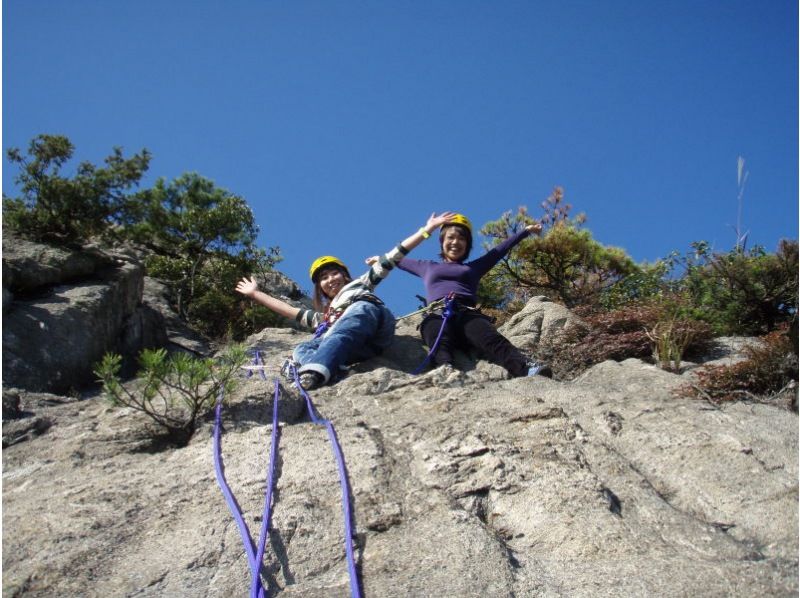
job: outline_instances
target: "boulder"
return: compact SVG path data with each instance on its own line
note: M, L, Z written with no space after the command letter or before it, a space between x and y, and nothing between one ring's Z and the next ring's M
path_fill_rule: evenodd
M109 251L91 245L78 249L55 247L18 238L12 234L3 237L3 383L32 391L63 392L83 387L94 382L93 368L106 352L113 351L123 354L123 374L133 373L136 367L136 357L143 348L163 346L166 342L164 319L157 310L142 304L144 268L134 255L121 249Z
M163 282L145 275L142 296L143 305L159 315L163 321L165 341L161 343L173 351L184 351L200 356L210 356L213 352L210 341L191 328L181 319L172 305L168 286Z
M544 296L536 296L529 300L523 309L497 329L513 343L520 348L531 352L535 352L540 342L546 339L551 342L568 328L574 326L585 326L581 319L564 306L554 302Z
M68 282L84 279L94 276L98 271L114 266L115 260L113 256L94 247L75 250L30 241L4 231L2 242L3 287L13 293L22 295Z
M107 272L101 280L54 287L48 295L26 300L17 299L3 320L3 383L30 390L60 392L85 386L92 378L93 365L108 351L120 351L121 333L137 310L142 291L143 269L139 264L123 263ZM128 346L136 344L129 335L127 342Z

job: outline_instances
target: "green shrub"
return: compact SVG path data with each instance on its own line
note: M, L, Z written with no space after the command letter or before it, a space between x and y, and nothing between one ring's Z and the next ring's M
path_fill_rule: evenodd
M695 254L685 260L686 271L680 282L682 289L688 296L693 307L693 316L709 323L718 335L758 335L767 333L790 321L797 314L798 300L798 243L792 240L782 240L774 254L767 253L760 246L747 251L735 249L725 253L711 253L707 244L702 242L694 244Z
M659 260L652 264L645 263L637 265L616 283L603 290L599 298L599 307L608 310L618 309L631 304L652 301L659 301L663 296L673 294L668 277L671 271L671 265L669 258L665 260Z
M244 276L257 275L272 269L281 259L279 248L264 250L255 246L258 231L252 211L243 199L217 187L214 183L192 172L171 182L160 179L153 188L140 192L129 205L125 234L150 252L145 261L148 274L167 283L171 290L173 303L180 316L201 333L216 339L241 339L247 334L254 332L252 313L245 314L247 307L233 292L236 282ZM279 323L278 318L271 318L270 323ZM270 319L262 316L259 321Z
M107 397L113 404L129 407L144 413L156 423L157 427L150 431L155 435L163 433L176 445L184 446L195 431L197 420L212 409L221 389L231 390L235 376L248 357L240 345L229 348L219 359L196 358L184 353L168 355L165 349L145 349L140 356L140 370L135 381L130 385L122 383L119 378L121 355L108 353L96 367L95 371Z
M150 154L145 150L129 159L124 159L118 147L105 161L106 167L98 168L87 162L79 163L75 176L68 178L61 174L62 169L72 158L75 148L65 136L41 135L31 140L27 157L14 147L8 151L9 160L21 169L15 181L22 191L19 198L3 197L3 224L26 237L64 245L77 244L97 236L129 241L142 250L148 275L166 282L171 292L171 301L182 319L202 333L215 339L228 338L240 339L254 331L252 326L262 322L278 323L277 319L247 308L248 304L234 297L234 286L242 276L263 274L281 260L277 246L264 251L256 246L258 231L253 212L244 199L216 186L213 182L195 173L187 173L170 182L160 178L153 187L128 196L127 190L136 185L149 165Z
M654 362L659 365L662 369L679 373L681 369L682 362L690 346L696 350L711 338L711 331L708 325L700 321L680 318L673 314L656 322L647 333L648 337L652 343Z
M63 177L60 170L73 157L74 147L67 137L55 135L39 135L30 142L26 158L17 148L8 149L7 155L10 162L21 169L15 180L23 194L18 198L3 197L3 224L27 238L65 243L78 243L109 231L111 225L119 221L127 199L124 192L137 184L149 166L150 154L145 150L128 159L123 158L121 148L114 148L112 154L105 159L105 167L99 168L88 162L78 164L76 174L70 178Z

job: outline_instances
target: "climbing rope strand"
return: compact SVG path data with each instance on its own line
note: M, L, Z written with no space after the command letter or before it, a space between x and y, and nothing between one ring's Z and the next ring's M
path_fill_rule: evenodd
M417 375L422 371L434 354L435 354L447 322L453 311L452 305L454 300L451 293L444 301L444 307L442 315L442 323L434 343L423 361L412 373L412 375Z
M258 543L254 546L250 532L237 501L225 478L221 452L221 410L224 393L224 389L220 389L215 412L214 440L213 444L215 469L217 480L231 512L237 524L247 557L251 575L251 598L265 598L265 592L260 580L260 568L265 550L270 514L278 431L277 420L279 392L279 385L276 378L273 406L273 423L270 458L270 467L267 480L267 486L263 521ZM254 367L260 367L259 371L262 379L267 380L263 370L264 362L257 350L253 359ZM248 377L252 376L252 371L247 372Z
M346 468L342 451L333 424L328 420L318 417L310 397L300 384L299 375L296 368L292 366L291 371L296 385L305 400L312 422L317 425L324 425L327 430L337 465L340 480L345 532L345 549L348 565L351 593L352 598L357 598L361 597L352 541L353 535L351 502L349 498L350 492Z
M267 379L266 375L264 371L265 364L258 350L255 350L255 356L254 363L262 367L259 371L261 377L265 382ZM276 399L277 402L277 396Z
M273 411L270 455L264 509L256 559L259 568L252 577L251 590L250 594L251 598L263 598L264 592L260 576L260 566L263 560L271 522L271 510L275 468L279 433L278 418L278 407L280 388L277 377L274 381ZM259 360L261 360L260 355L256 354Z
M221 452L221 412L224 390L220 390L216 405L213 447L216 478L236 523L244 546L252 576L250 591L251 598L265 598L265 591L261 582L260 569L263 559L271 521L271 508L278 440L278 402L280 391L279 383L276 378L273 405L273 424L270 453L270 462L266 487L266 494L262 524L257 546L254 546L251 535L240 508L225 478ZM345 533L345 547L352 598L361 598L358 576L355 564L353 543L352 507L350 501L350 490L344 458L333 423L317 415L310 397L300 384L297 368L292 367L291 372L297 386L305 400L312 422L326 427L339 473ZM264 366L260 356L256 351L254 362L255 366ZM259 369L261 376L266 379L263 369ZM252 376L252 371L248 371L248 376Z
M358 577L356 569L352 539L353 535L351 516L352 512L349 497L350 492L344 459L338 439L334 428L331 422L326 420L325 424L332 448L337 464L339 474L341 490L344 519L345 535L345 545L351 589L351 594L353 598L360 598L360 593Z
M221 454L221 412L223 391L220 390L215 411L215 421L213 441L214 461L216 477L218 483L236 523L247 555L249 566L253 575L258 574L258 566L255 559L256 552L253 545L248 527L242 516L241 510L225 478Z

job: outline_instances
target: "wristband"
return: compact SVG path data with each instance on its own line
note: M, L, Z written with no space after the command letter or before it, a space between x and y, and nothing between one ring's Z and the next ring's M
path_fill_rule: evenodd
M418 232L422 235L423 239L427 239L431 236L430 235L424 227L421 227Z

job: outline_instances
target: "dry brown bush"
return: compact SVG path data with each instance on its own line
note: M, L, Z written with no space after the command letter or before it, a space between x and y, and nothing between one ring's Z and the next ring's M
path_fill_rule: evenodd
M681 386L676 393L683 397L707 399L715 403L747 399L766 400L782 397L797 411L797 393L798 359L791 340L786 330L778 330L761 337L761 342L744 348L746 360L730 365L711 365L700 368L696 373L697 379L695 383Z
M653 332L663 328L666 321L672 330L680 331L683 339L680 358L702 352L711 340L711 331L709 326L701 322L669 316L666 306L656 304L632 305L610 311L594 311L575 309L576 313L581 316L586 324L585 328L574 327L566 331L561 337L542 349L542 356L551 363L556 377L562 379L571 379L593 365L606 360L620 361L630 358L638 358L651 363L656 362L655 342Z

